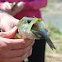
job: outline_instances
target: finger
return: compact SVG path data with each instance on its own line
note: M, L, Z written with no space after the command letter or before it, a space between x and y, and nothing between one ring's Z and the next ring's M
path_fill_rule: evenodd
M5 2L6 9L11 9L11 4L9 2Z
M5 2L2 6L3 7L0 9L5 10L9 7L8 6L9 2Z
M5 26L8 28L3 28L4 32L7 32L12 30L14 26L12 27L11 27L7 25ZM2 32L3 32L3 31L2 30Z
M12 12L17 5L17 3L15 1L12 5L11 11L12 9Z
M8 45L7 49L15 50L15 49L25 48L27 47L30 46L30 45L32 46L34 44L34 41L33 40L24 40L24 39L19 39L14 41L9 41L9 42L7 42L7 45ZM31 45L32 44L32 45Z
M23 61L22 57L17 57L9 59L8 58L7 62L22 62Z
M19 22L21 20L15 19L13 21L14 26L16 26ZM15 21L16 21L16 22L15 23Z
M31 56L32 52L32 47L29 52L28 52L26 57L23 58L26 58L28 57Z
M30 49L30 52L25 54L24 56L20 56L11 58L4 58L2 59L1 57L0 61L3 62L22 62L25 58L29 57L26 55L28 54L32 51Z
M21 62L26 58L32 54L32 49L23 56L19 56L14 58L11 58L7 61L10 62Z
M5 58L0 58L0 62L22 62L21 57L14 57L16 58L7 59L9 58L5 59L7 58L3 59Z
M14 15L17 13L19 13L23 8L24 7L23 2L19 2L15 8L14 7L14 11L12 11ZM16 9L17 7L17 11Z
M28 52L23 56L21 56L21 59L22 61L28 57L31 56L32 52L32 47L31 50Z
M7 23L6 27L8 28L4 28L5 32L10 30L14 27L17 26L17 25L19 21L18 19L13 19L13 21L11 21L9 27Z
M27 55L24 60L24 62L28 62L28 57L31 56L32 52L32 47L31 49L27 54Z
M34 40L29 40L27 39L27 40L24 40L24 39L7 39L7 38L0 38L0 41L2 41L1 43L3 44L1 44L1 48L0 49L2 48L3 50L16 50L16 49L25 48L29 46L32 44L33 45L34 44ZM3 40L3 41L2 40ZM3 43L2 42L3 42Z
M9 10L12 8L10 3L8 1L7 6Z
M9 38L13 38L15 35L17 31L17 27L15 26L13 29L7 32L0 32L0 37Z
M9 58L13 58L16 57L23 56L28 52L30 51L32 47L30 46L28 47L27 47L23 49L17 49L19 50L15 49L17 50L11 50L7 51L9 50L2 52L4 53L0 52L1 54L0 53L0 58L7 58L5 59Z

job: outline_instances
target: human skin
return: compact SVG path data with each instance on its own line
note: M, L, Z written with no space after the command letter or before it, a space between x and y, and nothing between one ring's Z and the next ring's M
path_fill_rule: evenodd
M20 12L20 10L21 12L24 6L23 2L21 2L17 3L17 4L13 9L12 11L13 3L5 2L4 2L1 8L1 10L10 14L13 16Z
M41 14L42 15L40 10L40 8L43 8L47 6L47 2L48 0L0 0L1 2L0 2L0 10L5 2L8 1L9 3L17 2L17 3L21 3L21 5L19 5L19 8L21 9L22 8L22 10L20 10L20 12L14 15L15 18L17 18L17 19L21 19L22 17L27 16L27 17L33 17L34 16L38 18L42 18ZM18 11L18 9L15 7L15 10ZM4 6L5 7L5 6ZM23 8L22 7L23 7ZM16 13L16 12L15 12Z
M32 51L32 46L34 42L33 40L25 39L14 39L16 40L12 39L9 39L0 37L0 62L21 62L27 57L31 55Z
M34 16L38 18L41 18L42 20L42 15L41 17L42 13L43 12L39 12L41 11L38 9L43 8L47 6L47 0L23 0L24 5L24 7L19 13L14 16L15 18L20 19L25 16L29 17L33 17ZM36 61L34 62L38 61L41 62L42 61L43 62L43 58L44 52L43 54L44 50L44 47L43 47L45 43L40 42L43 40L41 40L40 39L39 46L37 41L36 43L35 41L35 46L38 46L38 47L33 48L34 55L33 53L32 58L34 59L30 59L34 61L35 59ZM0 10L5 1L8 1L10 4L10 1L13 3L13 2L17 2L18 4L19 1L23 1L22 0L0 0L1 1L0 4ZM37 53L38 53L39 52L38 57L36 54ZM38 52L38 48L40 48L40 50ZM28 1L29 1L29 2L28 3ZM45 41L43 41L43 42L44 42ZM41 45L42 45L42 46L41 47ZM41 53L41 54L40 55L40 53ZM34 56L35 56L35 57L34 58ZM41 59L41 57L42 57L42 58ZM37 58L37 61L36 59ZM32 62L32 61L31 60L31 62Z
M5 12L1 14L0 15L0 27L2 32L5 32L10 30L18 24L19 20L6 13Z
M2 32L0 32L0 62L22 62L25 58L30 56L32 53L32 47L34 43L34 39L30 40L31 39L13 39L13 38L17 31L17 27L16 26L19 20L18 20L6 13L2 13L4 14L0 14L0 21L1 25L0 23L0 28L2 28ZM14 23L11 25L12 21ZM11 22L9 22L10 20ZM9 30L8 28L9 26ZM15 23L15 21L16 21L16 22ZM8 24L9 24L9 25L8 26Z

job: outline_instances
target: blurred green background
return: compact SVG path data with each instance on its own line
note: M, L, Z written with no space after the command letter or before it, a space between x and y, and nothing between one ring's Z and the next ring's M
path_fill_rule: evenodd
M45 62L62 62L62 0L48 0L48 2L47 7L43 8L41 8L42 14L43 19L46 25L46 29L47 28L49 32L48 33L56 48L57 49L52 51L49 47L47 43L46 48L46 57L45 55L46 59L45 57Z

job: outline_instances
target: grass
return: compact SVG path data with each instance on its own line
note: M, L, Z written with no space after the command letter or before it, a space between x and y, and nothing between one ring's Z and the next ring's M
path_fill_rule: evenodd
M60 32L59 28L58 28L54 26L48 25L47 30L48 28L50 38L53 40L62 40L62 32Z
M48 25L48 27L47 28L49 32L48 33L52 41L56 48L56 50L51 50L51 49L48 45L47 43L46 45L46 51L45 62L62 62L62 58L61 60L62 56L62 34L59 29L60 28L58 28ZM58 53L58 57L57 55Z
M50 46L46 45L46 52L50 53L61 54L62 54L62 34L59 29L60 28L56 28L58 27L52 25L52 27L49 21L47 27L49 36L53 42L56 48L56 51L52 51L49 47ZM48 14L47 12L49 11L50 8L50 10L54 8L54 5L52 4L48 4L46 8L42 8L41 10L43 14L47 13ZM54 1L52 0L51 0L49 1ZM46 15L45 14L45 16L46 16Z
M47 0L50 2L58 2L62 1L62 0Z
M55 46L56 48L56 50L51 50L51 49L48 44L46 44L46 56L45 56L46 58L45 58L45 62L62 62L62 57L61 57L62 56L62 33L60 31L59 28L56 27L52 25L52 26L48 22L47 28L49 32L48 32L50 38ZM46 14L47 13L48 14L51 9L55 8L55 5L53 5L53 2L57 1L56 2L59 2L62 1L62 0L48 0L48 4L46 8L42 8L41 10L43 14ZM58 55L58 57L55 57L55 55ZM59 60L60 58L61 57L61 60ZM52 3L51 5L50 3ZM45 15L45 16L47 16ZM49 54L50 54L50 55ZM49 55L49 56L48 56Z
M54 44L56 48L56 52L55 50L53 51L50 49L48 45L46 45L46 52L50 53L61 54L62 54L62 34L59 29L59 28L54 27L49 25L47 28L49 32L48 33L50 37L50 38Z

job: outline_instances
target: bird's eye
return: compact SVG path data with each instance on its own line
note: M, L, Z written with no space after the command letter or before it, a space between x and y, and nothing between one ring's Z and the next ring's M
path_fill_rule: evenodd
M28 20L27 23L30 23L31 21L32 20Z

